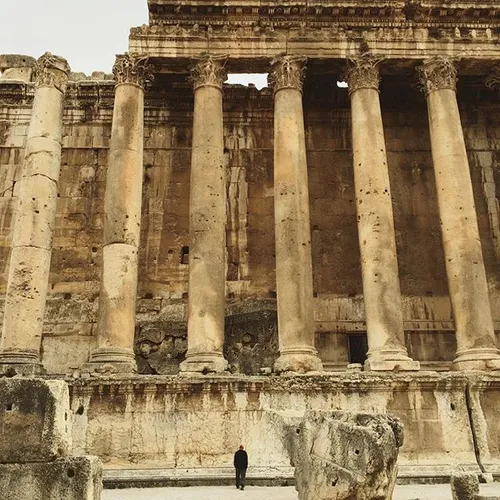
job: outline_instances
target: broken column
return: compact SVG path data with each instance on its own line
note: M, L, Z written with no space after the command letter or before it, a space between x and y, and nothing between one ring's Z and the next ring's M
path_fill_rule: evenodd
M70 69L65 59L46 53L38 59L35 68L36 87L22 170L13 232L4 315L3 328L0 346L0 373L36 373L42 371L40 357L43 323L48 285L60 168L63 103Z
M455 370L483 370L500 369L500 353L496 345L486 277L475 206L470 172L458 107L456 93L457 71L453 62L448 59L433 59L419 68L420 82L426 94L432 153L437 192L439 212L449 291L456 331L457 350L453 365Z
M2 500L100 500L102 488L102 467L97 457L71 457L71 418L68 386L64 381L21 378L0 378L0 489Z
M322 365L315 348L313 305L313 284L308 181L302 95L306 59L298 56L281 56L273 60L269 78L274 92L274 179L276 274L279 344L280 355L274 366L275 372L306 372L322 370Z
M190 238L189 263L188 330L188 349L185 360L179 368L184 372L224 372L229 366L223 355L225 307L226 205L226 179L223 155L223 125L222 86L228 75L224 68L225 58L216 58L208 55L202 57L192 68L191 77L194 87L194 105L190 187Z
M292 448L292 461L295 466L295 477L299 500L390 500L396 483L398 452L403 443L403 429L399 419L388 415L334 411L310 411L306 412L301 424L297 427Z
M360 250L365 314L366 318L368 347L368 357L364 367L370 370L419 370L419 363L408 357L404 339L403 316L397 258L393 211L383 125L378 89L379 79L378 60L369 54L365 54L350 63L347 74L351 104L353 157L359 244Z
M138 252L140 233L142 198L143 162L144 87L152 79L146 58L135 59L127 54L117 58L113 71L116 81L114 109L104 205L105 219L104 223L103 264L99 305L98 328L98 348L92 352L88 366L91 371L136 372L134 349L137 284L138 278Z

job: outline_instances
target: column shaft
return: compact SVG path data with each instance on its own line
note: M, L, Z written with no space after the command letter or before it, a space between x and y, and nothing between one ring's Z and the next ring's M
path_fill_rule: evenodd
M477 370L500 369L500 353L496 346L485 270L481 246L469 166L456 96L456 69L449 60L433 60L423 65L420 69L421 80L427 95L428 116L442 236L449 290L456 330L457 352L453 367L458 370Z
M23 373L34 373L42 371L40 360L40 351L51 258L52 242L57 200L57 188L60 170L63 103L69 72L69 67L65 59L46 53L36 62L36 88L20 183L18 204L15 219L9 268L3 327L0 349L0 372Z
M403 318L397 258L393 212L383 126L378 90L379 78L377 61L369 56L364 56L353 62L348 72L349 92L351 99L352 133L352 141L358 229L366 322L369 351L365 368L371 370L419 370L419 364L408 357L404 341Z
M135 60L127 56L119 56L113 70L117 81L104 204L105 218L104 222L103 263L99 307L97 349L92 352L90 362L88 366L91 371L131 372L136 370L134 351L134 344L138 266L138 252L140 233L143 169L143 136L144 86L150 76L145 59Z
M311 242L307 166L302 98L302 85L306 59L283 56L273 62L271 77L275 95L274 118L274 184L275 206L276 273L279 339L280 356L275 363L274 369L278 372L288 371L305 372L321 370L322 366L315 347Z
M201 59L192 70L192 79L194 83L194 109L190 188L190 241L189 264L188 329L188 350L185 361L181 365L181 372L223 372L229 366L223 356L225 305L225 261L226 247L225 236L226 214L226 178L223 157L223 126L222 85L227 76L222 61L208 56Z

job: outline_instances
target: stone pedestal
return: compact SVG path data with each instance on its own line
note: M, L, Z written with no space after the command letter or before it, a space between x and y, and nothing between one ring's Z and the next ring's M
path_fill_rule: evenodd
M104 210L105 214L103 250L103 265L99 305L98 330L98 348L92 352L88 367L91 371L112 372L136 372L134 345L138 263L138 256L141 216L143 169L143 136L144 88L151 78L146 59L133 59L128 55L117 57L113 70L117 83L116 87L111 140L106 185Z
M420 79L427 98L428 116L442 236L449 290L456 330L457 351L453 366L457 370L483 370L500 369L500 353L496 346L485 271L473 194L471 178L456 96L457 71L453 63L446 59L437 59L428 62L419 68Z
M194 110L190 189L190 240L189 265L188 332L188 349L185 361L180 365L181 372L223 372L229 367L223 356L224 330L225 286L225 262L226 246L225 242L226 206L226 178L223 157L223 125L222 86L227 76L224 66L224 60L205 55L192 69L192 79L194 86Z
M384 135L378 90L379 83L378 60L368 55L364 55L351 63L347 73L351 103L352 129L352 141L358 229L368 345L369 349L365 368L369 370L419 370L419 363L408 357L404 341L403 319L397 257L392 203Z
M41 371L40 350L48 283L57 199L57 191L60 168L63 103L70 69L65 59L47 53L38 59L35 68L36 87L22 170L13 234L2 334L0 346L0 373L15 373L34 374Z
M275 207L276 276L279 342L280 354L274 365L275 372L305 372L322 370L322 365L314 345L313 289L309 201L304 123L302 103L302 90L305 68L305 58L288 56L282 56L273 61L269 78L274 91L274 183Z

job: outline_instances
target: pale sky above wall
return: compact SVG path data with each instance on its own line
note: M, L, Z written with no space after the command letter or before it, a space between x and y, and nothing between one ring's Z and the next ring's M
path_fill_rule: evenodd
M83 72L89 75L94 71L103 71L110 74L116 55L127 50L129 31L130 27L139 26L148 22L147 0L0 0L0 18L2 22L0 28L0 53L23 54L39 58L46 50L66 58L74 72ZM265 76L253 77L245 79L239 77L230 79L230 83L242 83L246 84L250 81L260 87L265 85Z

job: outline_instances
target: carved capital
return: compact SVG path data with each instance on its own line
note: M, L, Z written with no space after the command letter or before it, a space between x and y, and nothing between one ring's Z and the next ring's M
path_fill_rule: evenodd
M434 90L449 89L456 91L457 73L455 62L453 60L446 58L437 58L426 62L417 68L418 76L417 86L427 95Z
M147 57L139 58L135 58L126 53L117 57L112 70L115 80L117 84L128 83L136 84L137 85L144 89L148 87L152 84L154 78Z
M347 69L343 79L348 82L348 90L350 95L357 90L364 88L374 89L378 91L380 79L378 65L381 62L382 58L378 58L368 53L366 53L357 58L349 60Z
M485 79L485 85L489 88L493 89L494 88L500 88L500 65L495 66L492 71Z
M70 68L67 62L64 58L54 55L49 52L45 52L36 62L34 68L34 75L36 87L49 86L57 88L60 92L65 93L70 72Z
M213 86L219 88L221 91L224 82L227 78L227 71L225 70L226 56L217 57L209 55L202 55L192 67L191 70L190 80L193 84L194 89L204 86Z
M279 56L272 60L271 65L271 69L268 78L269 85L272 87L275 93L279 90L287 88L294 89L302 92L305 75L307 58L300 56L291 56L285 55L283 56Z

